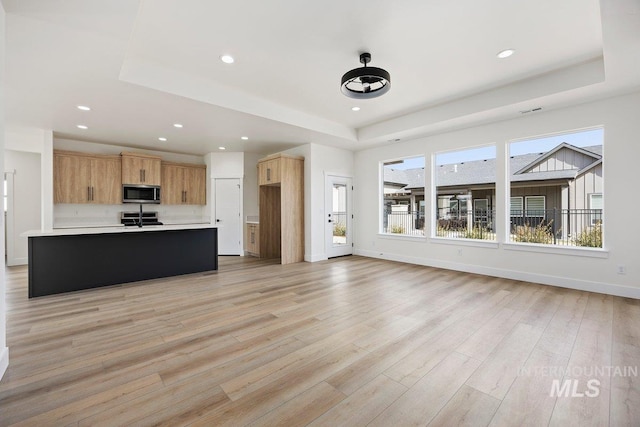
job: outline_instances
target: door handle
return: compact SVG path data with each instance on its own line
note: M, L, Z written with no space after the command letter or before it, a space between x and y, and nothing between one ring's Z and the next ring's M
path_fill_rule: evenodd
M220 219L216 219L217 224L218 223L221 222Z

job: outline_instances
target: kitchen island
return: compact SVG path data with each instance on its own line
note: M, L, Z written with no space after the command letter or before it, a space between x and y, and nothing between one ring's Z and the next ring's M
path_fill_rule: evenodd
M218 268L217 227L211 224L182 224L136 227L65 228L48 231L32 231L24 234L28 237L29 277L29 298L144 280L215 270Z

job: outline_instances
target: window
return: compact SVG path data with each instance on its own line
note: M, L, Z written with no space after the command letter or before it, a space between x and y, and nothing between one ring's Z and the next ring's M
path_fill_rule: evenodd
M603 129L599 128L586 131L567 133L546 137L513 142L509 144L509 168L510 216L509 241L519 243L549 244L567 246L579 246L602 247L602 231L600 225L603 219L603 203L602 199L603 177Z
M590 211L589 213L591 217L591 225L596 225L602 223L602 219L603 201L602 194L598 193L594 193L589 195L589 207Z
M383 188L381 216L381 232L395 235L424 236L425 204L425 167L424 156L384 162L382 166L382 174Z
M494 226L496 166L496 147L491 146L438 153L435 157L435 179L437 203L435 215L435 225L433 234L435 237L492 240L496 239Z
M510 205L511 217L522 217L524 216L524 212L523 197L510 197Z
M545 196L526 196L525 199L525 217L544 218L545 216Z

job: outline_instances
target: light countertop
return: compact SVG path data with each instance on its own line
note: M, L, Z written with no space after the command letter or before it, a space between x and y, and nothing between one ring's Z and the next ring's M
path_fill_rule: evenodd
M56 228L48 231L36 230L30 230L21 234L21 236L28 237L53 236L75 235L92 234L119 233L144 232L178 230L217 228L216 224L204 223L194 223L190 224L178 224L150 225L141 227L120 225L112 226L88 227L76 227Z

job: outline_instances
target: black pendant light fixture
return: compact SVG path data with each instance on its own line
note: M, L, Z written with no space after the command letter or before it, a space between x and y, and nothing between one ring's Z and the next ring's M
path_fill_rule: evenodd
M371 60L371 53L361 53L360 60L364 67L354 69L344 74L341 81L341 90L343 94L349 97L359 99L368 99L380 96L388 92L391 84L390 75L386 70L374 67L368 67L367 65Z

